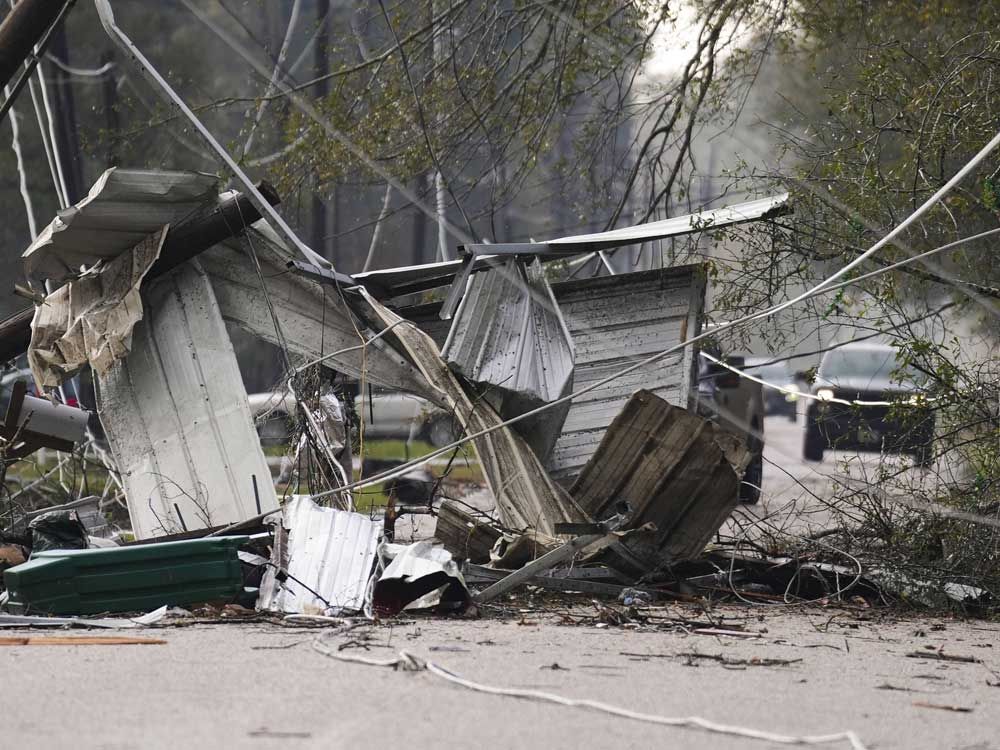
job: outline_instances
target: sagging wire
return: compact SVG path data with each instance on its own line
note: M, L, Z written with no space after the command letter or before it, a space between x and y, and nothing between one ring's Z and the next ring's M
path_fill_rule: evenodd
M42 144L57 200L60 208L64 208L56 166L53 160L53 155L49 141L48 130L44 124L45 120L39 100L34 79L30 78L28 82L29 92L39 130L40 139Z
M294 0L284 38L269 82L264 95L259 102L248 136L243 146L241 160L246 157L251 148L258 128L270 98L276 86L276 82L281 72L282 66L287 56L292 37L297 25L302 0Z
M889 233L867 250L822 281L793 298L758 312L750 313L737 319L726 322L713 329L701 333L667 349L651 355L600 380L556 400L453 442L424 456L355 484L359 487L396 477L460 445L544 412L606 385L637 370L657 362L683 349L720 332L751 322L768 318L803 301L828 292L835 288L832 283L851 271L883 247L937 203L977 165L1000 144L1000 131L989 143L945 184ZM858 280L888 272L891 267L885 267L861 276ZM844 284L856 283L856 279L847 279ZM978 239L982 235L977 235L966 240ZM375 301L365 293L371 304ZM954 247L957 243L950 243L947 247Z
M850 400L834 397L826 398L796 389L792 389L769 382L745 372L706 352L700 351L700 355L709 361L745 379L785 394L825 403L838 404L850 406L870 406L891 407L901 402L881 401ZM920 402L930 402L937 399L930 397L921 397Z
M43 71L43 67L40 63L36 69L41 95L42 105L45 112L53 161L55 165L58 186L57 191L61 208L66 208L71 204L67 189L65 177L58 148L57 137L55 129L55 120ZM43 127L40 121L39 126Z
M33 206L27 182L27 175L20 143L19 125L17 121L18 116L12 105L8 111L8 115L12 130L12 149L14 153L19 177L19 188L26 213L30 237L33 242L37 235L37 227L34 215ZM4 86L5 97L10 98L11 94L9 86Z
M436 222L443 222L449 234L464 244L474 244L475 240L461 229L437 214L436 209L427 206L418 195L397 179L384 167L372 158L320 113L312 103L298 93L298 87L293 88L280 79L276 83L279 90L297 108L321 127L328 137L339 143L374 173L378 175L418 209ZM188 0L179 1L208 28L238 54L265 80L269 80L271 71L255 56L246 50L243 45L222 28L203 10ZM108 0L95 0L99 7L108 4Z
M415 672L425 671L442 680L479 693L536 701L568 707L586 709L634 721L678 728L686 728L710 733L784 745L813 746L847 742L853 750L868 750L859 736L851 730L822 735L787 735L721 723L695 716L671 717L645 713L595 700L571 698L554 693L533 689L500 687L470 680L429 660L420 658L405 650L400 650L395 658L379 659L346 653L328 648L321 637L312 642L313 649L324 656L343 662Z
M86 69L72 66L65 62L55 55L50 52L45 52L45 59L52 63L57 67L70 75L82 78L96 78L104 76L116 67L116 63L112 61L107 62L99 68L93 69Z
M311 264L324 268L333 268L331 263L303 243L283 218L263 196L243 170L177 93L131 40L116 24L110 0L94 0L103 27L110 38L123 48L124 52L135 60L143 73L149 77L172 105L177 107L192 124L204 140L242 184L262 215L266 216L274 222L289 241Z

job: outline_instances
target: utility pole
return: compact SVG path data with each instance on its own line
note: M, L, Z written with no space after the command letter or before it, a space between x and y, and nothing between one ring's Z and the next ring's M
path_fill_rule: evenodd
M57 146L56 151L62 160L67 193L66 199L70 205L79 200L83 193L83 179L78 126L73 92L68 74L58 66L52 66L53 71L55 123ZM70 58L65 25L61 25L53 34L52 49L54 55L66 64L70 64Z
M54 0L19 0L0 24L0 87L7 84L32 52L34 47L56 20L67 3Z
M437 260L443 261L450 260L451 256L448 247L447 234L446 193L443 176L440 170L434 170L434 186L436 203L437 225ZM443 30L435 26L432 32L432 64L435 71L445 58ZM431 5L432 19L436 18L441 10L441 0L434 0Z

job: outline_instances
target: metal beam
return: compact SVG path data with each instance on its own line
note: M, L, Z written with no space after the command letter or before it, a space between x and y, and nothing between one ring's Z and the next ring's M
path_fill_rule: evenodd
M147 281L166 273L229 237L238 236L251 224L262 218L254 203L242 193L223 202L209 214L174 228L169 231L159 258L153 265L147 275ZM30 326L35 310L31 307L20 311L0 322L0 365L26 352L32 335ZM270 184L262 181L258 187L259 192L272 204L280 203L280 197Z

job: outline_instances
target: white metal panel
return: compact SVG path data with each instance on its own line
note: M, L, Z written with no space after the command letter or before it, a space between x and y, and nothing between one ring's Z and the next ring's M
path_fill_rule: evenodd
M277 500L252 418L233 349L208 278L194 261L153 282L145 293L147 317L134 328L132 351L100 379L100 415L124 483L135 537L143 539L181 531L233 523L258 515L252 476L256 476L262 512L277 508Z
M281 581L274 567L269 567L262 581L257 609L292 613L335 614L362 611L381 533L381 524L361 514L321 507L305 495L295 495L285 503L281 512L282 524L287 531L287 541L281 553L281 559L272 561L289 573L288 577Z
M615 247L720 228L726 226L763 219L784 211L788 198L788 192L774 196L648 223L591 234L571 236L545 241L551 249L563 252L577 252Z
M99 260L112 258L133 247L166 224L175 224L218 201L218 178L214 175L190 172L110 168L100 177L83 200L59 213L22 255L27 277L60 281L73 277L82 265L90 265Z
M485 271L474 276L455 316L442 356L450 366L471 381L518 395L539 404L555 400L563 393L573 374L574 346L539 261L525 267L516 260L504 266Z
M392 348L385 339L376 340L363 351L358 346L373 335L361 322L355 323L337 291L287 272L284 264L292 255L254 228L249 228L246 239L234 239L215 246L198 257L199 261L210 277L221 312L226 321L276 345L281 345L268 304L272 304L284 342L292 353L310 361L342 349L353 349L325 361L325 365L359 378L363 367L367 382L387 388L415 393L441 404L440 394L430 387L417 368ZM261 282L248 251L239 245L244 242L250 243L261 265L261 275L266 280L267 299L261 288Z

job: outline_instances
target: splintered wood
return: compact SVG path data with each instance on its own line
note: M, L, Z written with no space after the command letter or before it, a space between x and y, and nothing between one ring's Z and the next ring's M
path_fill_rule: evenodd
M710 422L684 409L673 406L650 391L640 390L633 395L608 429L599 446L570 491L585 512L597 519L603 519L622 511L622 502L629 506L626 528L633 529L648 523L656 524L656 546L667 559L678 560L697 557L737 504L740 478L733 464L740 466L745 462L745 448L738 448Z

